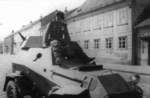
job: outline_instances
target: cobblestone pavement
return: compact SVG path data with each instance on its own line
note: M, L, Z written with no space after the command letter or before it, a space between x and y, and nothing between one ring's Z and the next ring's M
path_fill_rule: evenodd
M4 73L4 70L1 71L0 69L0 98L6 98L6 92L3 91L3 88L5 80L5 73L8 72L6 69ZM32 97L26 96L23 98L30 98ZM1 68L2 68L2 67L1 66Z
M9 66L11 66L11 62L9 61L12 59L7 59L8 56L4 56L0 55L0 98L6 98L6 94L7 93L3 92L3 88L5 80L6 73L10 72L11 71L11 67Z
M4 91L3 93L3 85L4 81L0 81L0 98L6 98L6 95Z
M6 94L7 93L3 92L4 78L5 74L1 71L0 72L0 98L6 98Z

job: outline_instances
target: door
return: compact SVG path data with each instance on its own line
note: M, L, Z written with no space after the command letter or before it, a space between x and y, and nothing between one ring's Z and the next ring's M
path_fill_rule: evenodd
M148 65L150 65L150 40L148 40Z
M148 59L149 55L148 53L150 52L148 52L149 48L148 48L150 45L148 45L148 41L142 41L141 39L141 65L148 65L148 61L149 57Z

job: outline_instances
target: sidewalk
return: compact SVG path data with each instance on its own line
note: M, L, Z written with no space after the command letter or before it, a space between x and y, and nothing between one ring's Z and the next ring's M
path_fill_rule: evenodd
M106 63L108 64L104 63L106 64L102 64L105 69L110 69L118 71L126 72L131 73L135 73L143 75L150 75L150 66L136 65L138 66L134 65L128 65L114 64L110 64Z
M13 56L11 55L4 55L0 54L0 72L3 72L10 71L12 67L12 62Z

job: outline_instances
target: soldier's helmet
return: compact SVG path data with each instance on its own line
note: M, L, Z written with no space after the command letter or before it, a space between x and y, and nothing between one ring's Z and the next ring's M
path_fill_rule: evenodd
M56 14L56 16L64 20L64 13L62 11L58 11Z

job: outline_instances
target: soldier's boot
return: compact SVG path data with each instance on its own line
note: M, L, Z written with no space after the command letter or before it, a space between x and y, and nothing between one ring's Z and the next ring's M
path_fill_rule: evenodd
M78 55L79 58L82 59L83 63L87 64L88 63L89 63L95 59L94 57L91 58L86 55L82 49L78 44L79 43L75 42L71 41L69 44L71 48L72 46L72 48L75 52L77 56Z
M80 52L80 58L82 58L83 62L86 64L91 62L96 58L93 57L91 58L87 56L84 52Z

